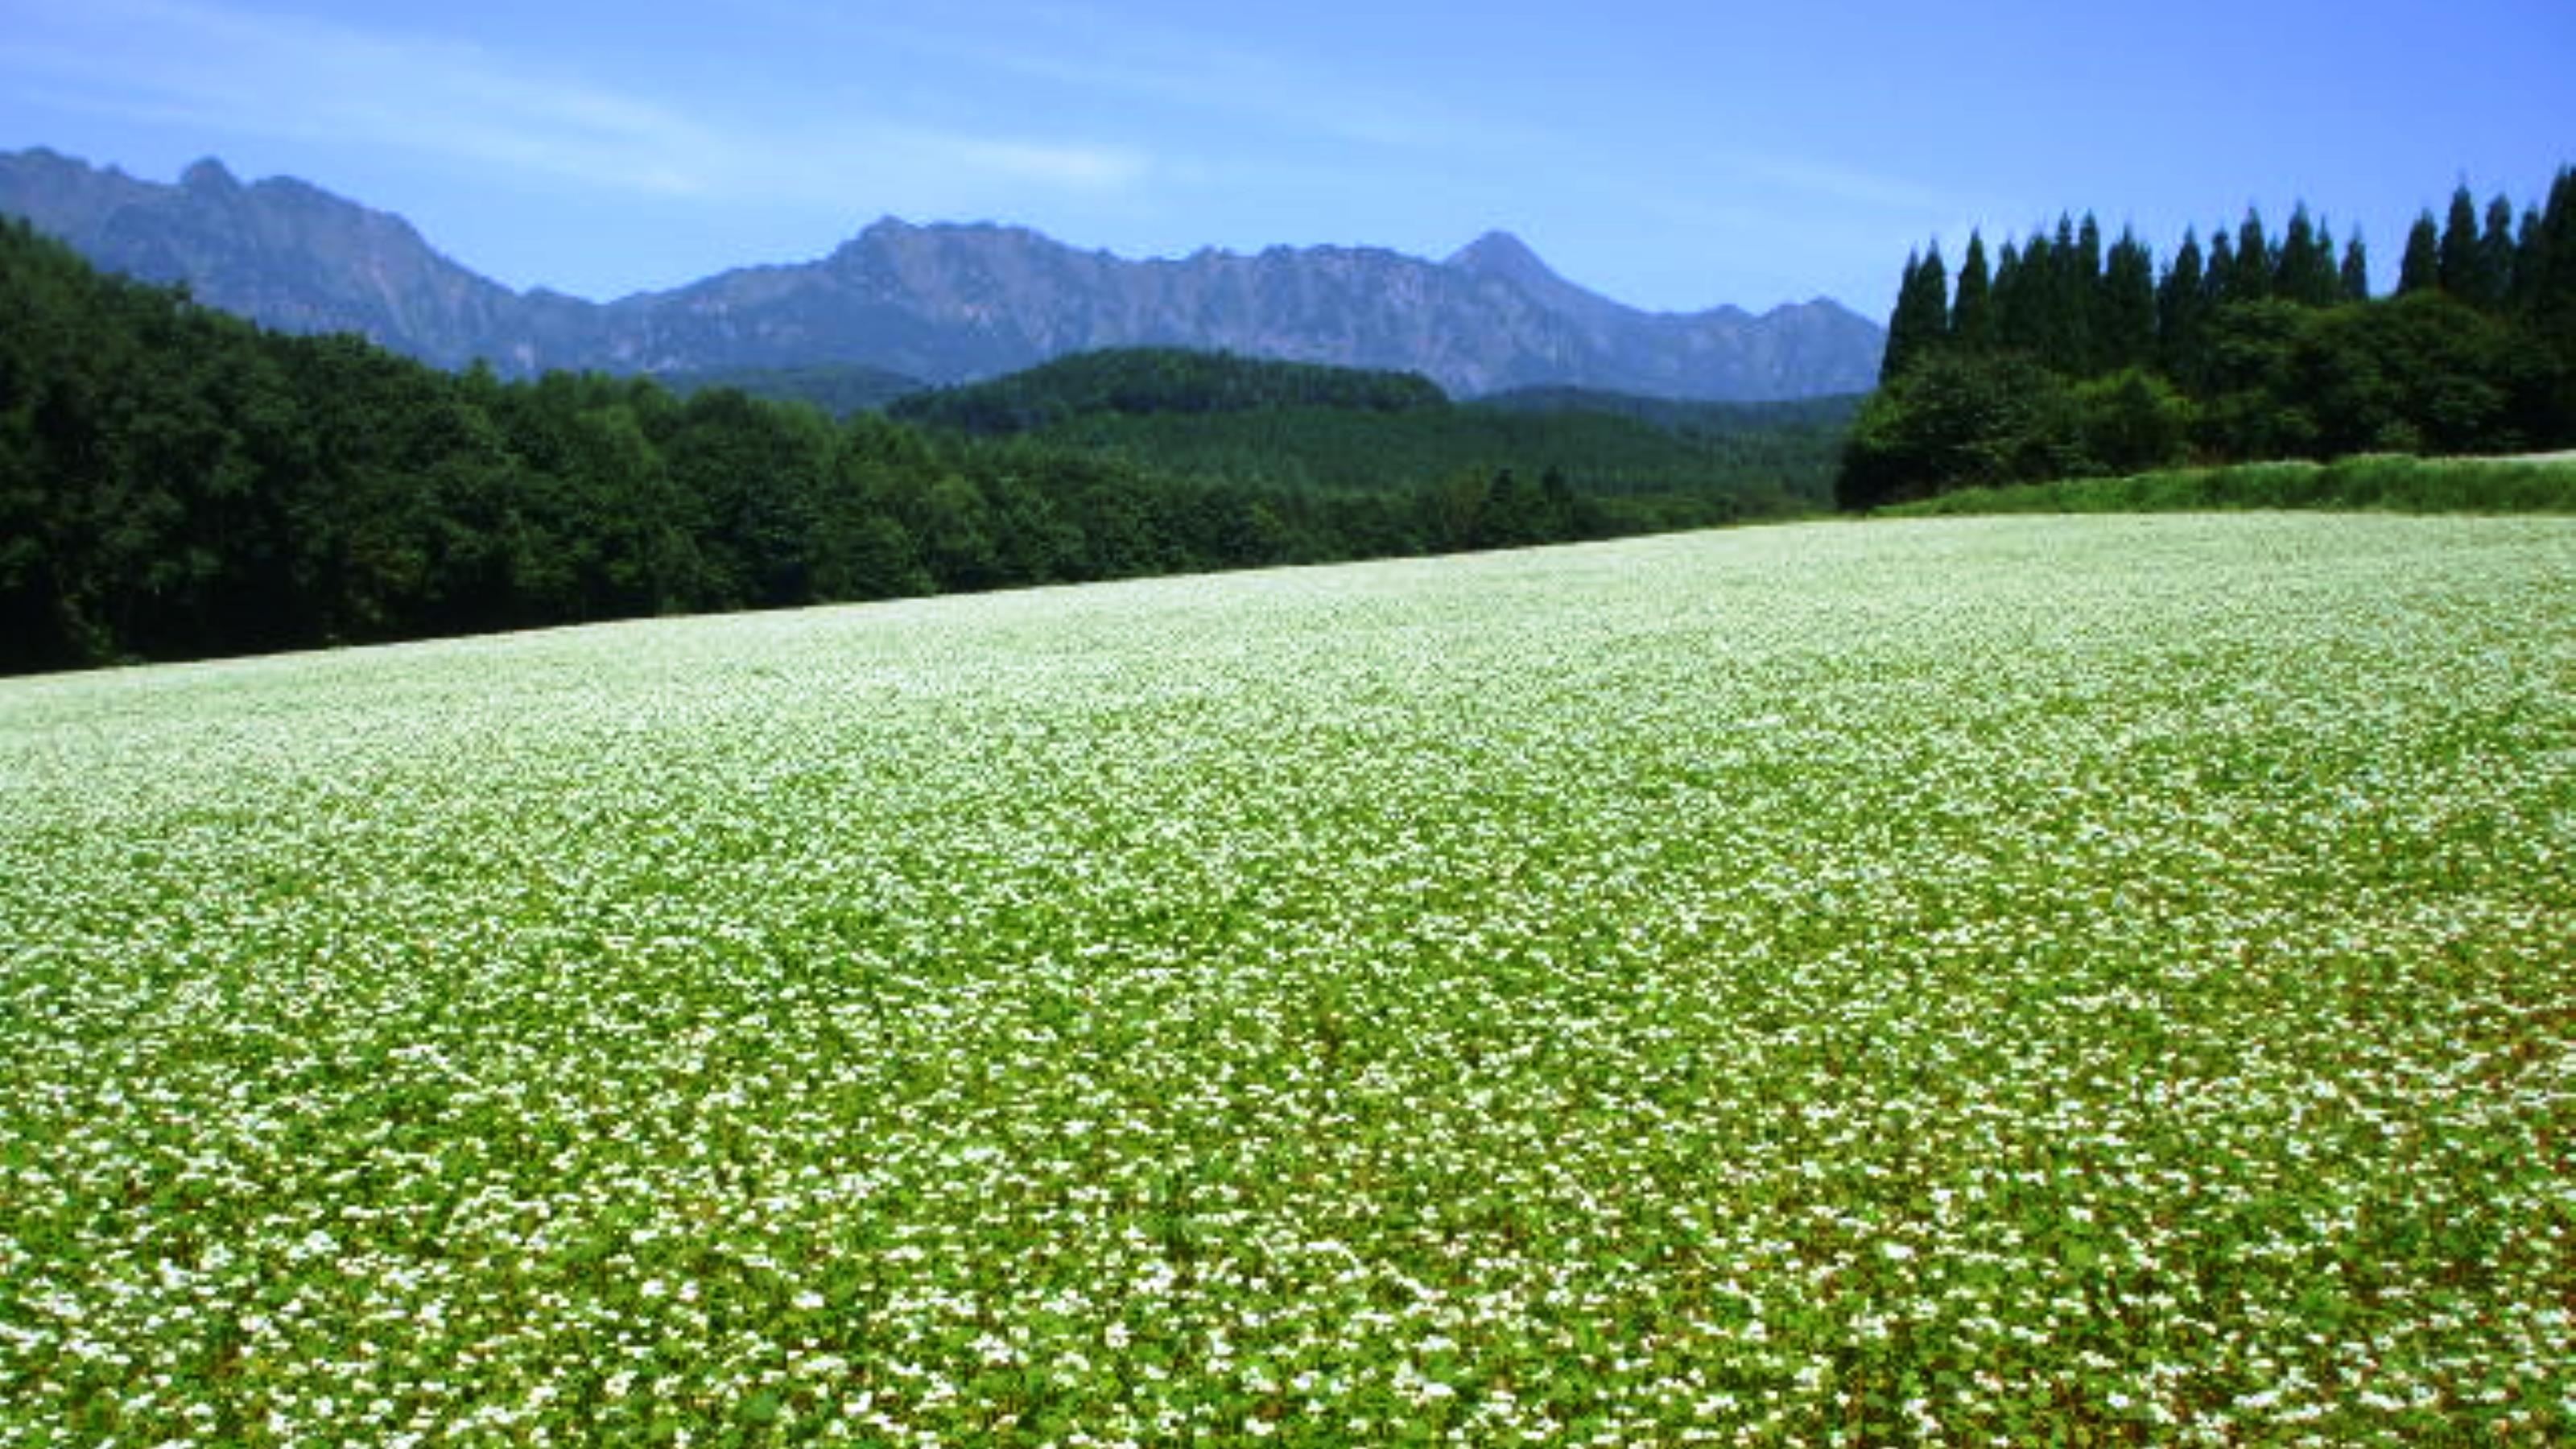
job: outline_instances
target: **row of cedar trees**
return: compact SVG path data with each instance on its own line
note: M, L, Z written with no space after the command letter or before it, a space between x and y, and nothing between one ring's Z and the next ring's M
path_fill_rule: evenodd
M1856 427L1837 493L1846 506L1869 506L1968 485L2208 459L2333 454L2373 447L2478 451L2549 445L2575 437L2576 317L2576 172L2560 171L2544 204L2519 210L2499 194L2482 210L2462 185L2442 221L2426 210L2410 229L2393 297L2371 298L2368 257L2358 231L2341 242L2301 204L2276 239L2251 209L2235 232L2187 233L2167 267L2127 228L2107 247L2093 215L2003 246L1991 268L1982 236L1972 233L1954 285L1938 245L1906 259L1876 396ZM1966 426L1990 402L1981 436L1950 436ZM2021 402L1986 395L2009 387L2039 391ZM2415 403L2457 393L2429 411Z

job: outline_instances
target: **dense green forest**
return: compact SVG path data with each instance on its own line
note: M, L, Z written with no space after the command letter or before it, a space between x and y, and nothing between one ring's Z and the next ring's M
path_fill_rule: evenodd
M2411 229L2394 295L2371 297L2367 254L2357 233L2337 247L2332 231L2300 205L2277 237L2252 210L2234 231L2214 230L2207 247L2190 231L2165 265L2128 230L2107 246L2092 215L2005 245L1990 265L1982 237L1972 233L1954 285L1937 245L1906 260L1879 388L1853 425L1835 488L1842 506L1863 509L1969 486L2135 472L2194 461L2340 457L2361 452L2503 453L2576 444L2576 172L2560 171L2544 204L2517 210L2500 194L2482 210L2464 185L2441 221L2426 211Z
M1721 451L1703 439L1589 412L1521 415L1458 446L1427 446L1388 425L1420 418L1436 433L1467 412L1422 380L1220 359L1109 358L1010 383L1047 427L979 432L755 398L736 386L702 386L684 396L655 380L555 373L526 383L437 371L351 337L278 335L190 301L184 292L101 275L68 248L12 221L0 235L0 669L9 672L371 641L654 614L778 606L1242 566L1531 544L1709 522L1801 506L1799 495L1716 467ZM1340 461L1295 477L1215 464L1209 443L1153 437L1150 428L1193 416L1244 429L1225 447L1274 445ZM1162 369L1166 390L1153 396L1050 391L1141 366ZM1778 445L1808 460L1809 502L1821 499L1833 441L1815 431L1791 445L1728 444L1745 457ZM1634 450L1678 450L1624 472L1603 431ZM1591 459L1580 479L1558 461Z
M656 379L684 398L705 390L730 388L758 398L807 403L838 419L863 411L881 410L897 399L928 386L916 377L861 363L840 362L778 367L748 367L668 371L655 374Z
M1073 419L1102 413L1203 415L1305 409L1350 409L1381 414L1442 407L1449 401L1436 384L1416 374L1352 369L1314 364L1247 359L1224 353L1168 348L1118 348L1063 357L1008 376L974 384L917 393L894 401L887 411L901 420L984 435L1036 432Z
M902 398L888 408L897 418L982 437L1026 437L1155 472L1266 492L1443 491L1462 478L1553 477L1620 530L1687 527L1812 511L1829 505L1835 462L1857 397L1755 405L1694 402L1546 388L1456 404L1418 375L1253 360L1215 353L1137 347L1068 357L1010 377Z
M1839 434L1865 402L1864 393L1763 401L1729 401L1654 397L1573 386L1541 385L1480 396L1471 404L1477 408L1513 412L1590 412L1626 417L1686 436L1718 438L1785 431L1814 430Z

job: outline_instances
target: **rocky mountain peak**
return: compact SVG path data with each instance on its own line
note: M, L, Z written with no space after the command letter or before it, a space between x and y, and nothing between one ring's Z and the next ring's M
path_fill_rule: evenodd
M1138 261L1067 246L1022 226L877 220L821 261L742 267L677 288L596 304L552 293L520 296L442 257L404 220L288 178L244 184L214 158L191 165L174 186L142 182L43 152L0 153L0 211L25 216L112 270L190 285L196 298L289 331L350 330L445 367L484 357L515 373L554 367L628 372L858 363L949 383L1017 370L1071 352L1148 343L1424 374L1459 396L1537 385L1572 385L1676 398L1773 399L1865 390L1873 383L1884 339L1876 325L1829 303L1753 317L1730 308L1686 317L1635 310L1562 279L1517 236L1490 231L1442 262L1373 247L1269 247L1250 255L1206 248L1185 258Z
M182 172L179 185L188 192L204 195L228 195L242 190L241 183L219 159L209 156L193 163Z
M1541 258L1516 235L1504 230L1489 230L1450 256L1445 264L1455 269L1522 282L1536 280L1555 281L1560 280Z

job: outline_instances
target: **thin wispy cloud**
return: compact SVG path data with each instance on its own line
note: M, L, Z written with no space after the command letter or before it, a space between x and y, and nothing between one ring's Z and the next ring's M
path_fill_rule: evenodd
M1469 116L1417 96L1371 87L1355 76L1303 59L1086 5L1049 3L984 8L967 18L934 10L900 18L871 14L862 19L832 7L782 0L772 11L792 15L799 27L845 32L853 42L896 47L930 61L993 79L1014 79L1056 86L1128 107L1177 109L1305 140L1401 149L1443 149L1465 134L1501 139L1502 123L1492 116Z
M37 18L0 42L0 74L65 97L93 113L186 124L209 133L396 148L586 186L664 195L811 201L827 181L842 196L851 178L957 186L975 179L1097 191L1129 184L1148 170L1147 158L1130 148L931 128L855 115L796 137L698 115L478 45L437 36L178 0L91 0L90 4Z
M1729 159L1729 169L1755 183L1808 198L1846 205L1906 211L1955 205L1955 194L1921 181L1889 175L1814 157L1739 154Z

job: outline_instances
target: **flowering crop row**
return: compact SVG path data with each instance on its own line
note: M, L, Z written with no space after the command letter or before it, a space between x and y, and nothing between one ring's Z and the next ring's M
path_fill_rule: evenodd
M2261 515L1812 525L1509 554L616 627L0 684L0 1443L846 1442L879 1444L2408 1443L2576 1436L2576 523Z

